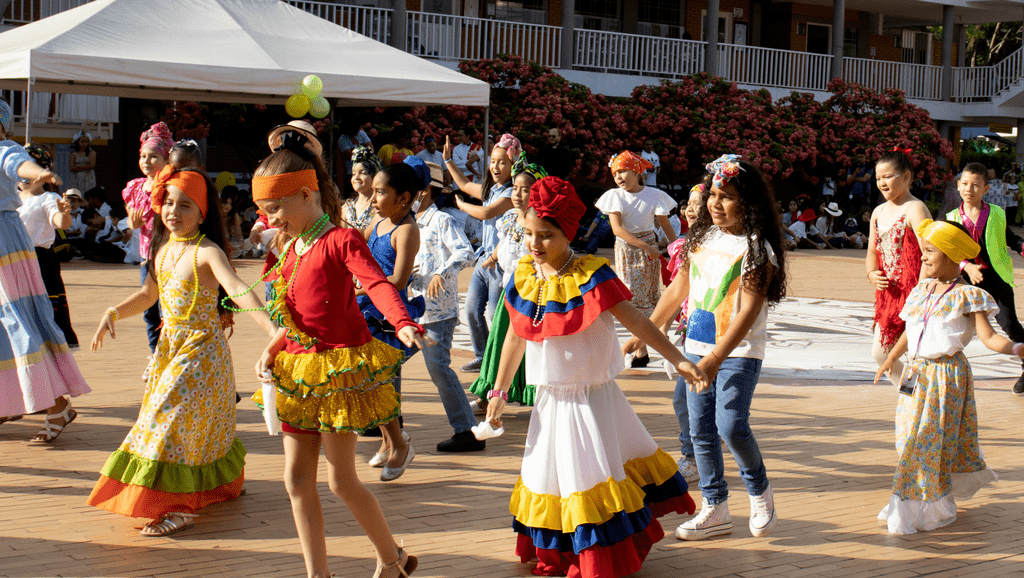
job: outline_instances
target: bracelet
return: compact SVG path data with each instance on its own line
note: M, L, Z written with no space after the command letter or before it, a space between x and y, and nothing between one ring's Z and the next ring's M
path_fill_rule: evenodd
M111 316L114 321L118 321L119 315L118 310L114 307L110 307L106 310L105 314L107 314Z
M443 162L446 164L450 162L453 162L453 159L451 158L447 158L449 159L443 159Z
M1019 357L1021 348L1024 348L1024 343L1015 343L1013 346L1012 350L1012 354Z
M501 397L507 404L508 400L508 395L504 390L491 389L487 394L487 399L491 399L495 397Z

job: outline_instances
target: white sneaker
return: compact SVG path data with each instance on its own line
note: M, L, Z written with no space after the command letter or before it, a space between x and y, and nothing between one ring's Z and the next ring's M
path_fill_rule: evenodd
M774 505L773 492L770 483L768 487L762 495L758 496L749 495L750 501L750 510L749 527L752 535L756 537L766 536L770 533L774 526L777 519Z
M487 402L482 399L478 399L470 402L470 406L472 410L474 415L478 416L482 416L486 415L487 411Z
M677 461L678 470L688 484L692 485L699 482L699 474L696 466L694 460L687 456L683 456Z
M681 540L687 540L692 541L705 539L714 536L727 534L731 533L732 525L727 500L712 506L705 497L702 501L702 507L697 516L677 527L676 532L676 537Z

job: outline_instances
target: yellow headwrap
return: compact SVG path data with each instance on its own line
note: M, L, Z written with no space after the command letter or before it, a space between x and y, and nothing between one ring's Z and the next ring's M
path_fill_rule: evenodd
M926 218L917 228L918 236L931 242L953 261L957 263L977 257L980 251L980 245L973 240L967 233L950 223L942 221L934 221Z

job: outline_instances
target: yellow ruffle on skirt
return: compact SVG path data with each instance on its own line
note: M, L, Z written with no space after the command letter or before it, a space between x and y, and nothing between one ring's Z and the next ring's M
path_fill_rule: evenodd
M374 339L362 346L296 354L282 352L277 355L272 370L277 388L276 404L279 420L296 428L326 432L337 431L361 431L392 420L400 413L400 397L392 387L392 379L405 358L402 352L378 340ZM262 408L263 403L262 391L257 390L252 399Z

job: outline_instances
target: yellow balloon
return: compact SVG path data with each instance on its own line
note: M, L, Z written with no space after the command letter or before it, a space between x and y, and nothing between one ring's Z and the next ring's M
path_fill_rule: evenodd
M218 191L222 191L224 187L229 186L236 186L236 178L231 172L223 171L217 175L215 181Z
M305 115L309 111L310 105L310 100L306 95L301 94L290 96L285 105L286 111L289 115L295 118L299 118Z
M326 117L330 112L330 105L324 97L320 96L316 96L311 102L309 111L312 116L319 119Z
M310 99L313 99L319 95L323 87L323 83L319 77L311 74L305 77L302 82L301 92Z

